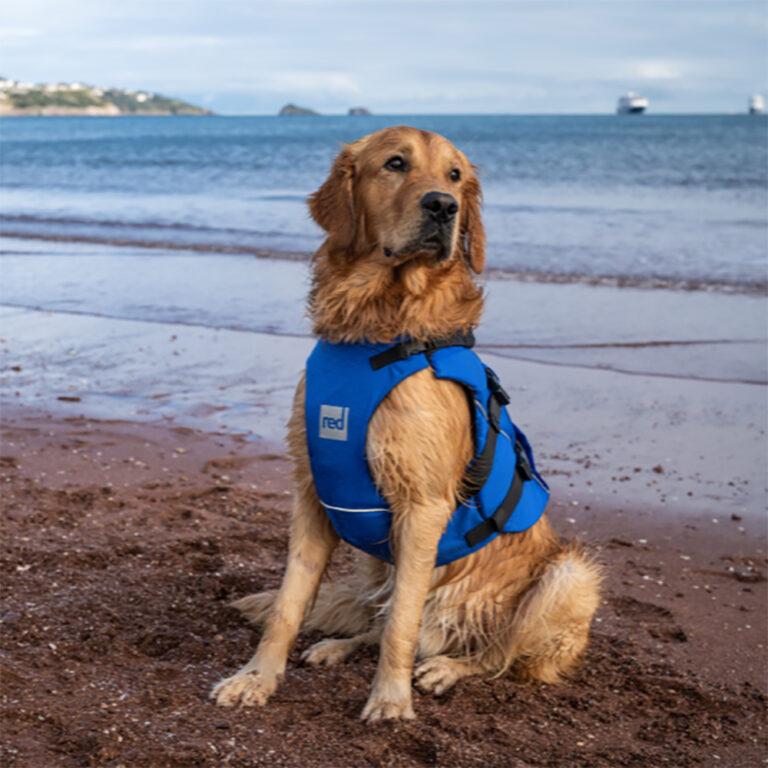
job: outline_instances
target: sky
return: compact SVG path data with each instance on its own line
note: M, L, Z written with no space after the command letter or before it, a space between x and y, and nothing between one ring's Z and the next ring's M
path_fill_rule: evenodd
M630 89L648 97L653 113L721 113L745 111L750 94L768 92L768 0L608 0L585 2L578 0L408 0L339 2L325 0L6 0L0 24L0 76L33 82L73 82L150 91L181 98L225 114L274 114L289 101L330 114L363 105L378 114L580 114L613 112L618 97Z

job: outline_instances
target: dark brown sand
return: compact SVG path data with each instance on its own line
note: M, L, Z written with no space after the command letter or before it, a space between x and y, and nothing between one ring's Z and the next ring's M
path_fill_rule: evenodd
M227 604L231 599L279 584L285 557L290 500L288 466L279 449L181 428L5 411L0 466L2 493L2 765L35 768L54 766L188 767L193 766L700 766L754 767L766 759L766 548L762 523L718 518L715 501L697 517L674 518L674 510L591 509L578 529L607 567L606 589L583 667L571 681L561 685L523 685L507 679L467 679L440 699L414 692L417 721L366 726L358 720L375 669L376 648L363 649L342 666L317 670L298 665L299 653L319 636L300 636L283 683L265 708L232 711L215 708L207 698L211 685L246 661L259 638ZM568 507L554 499L549 514L562 535L574 533ZM338 550L333 571L337 575L349 567L348 553Z

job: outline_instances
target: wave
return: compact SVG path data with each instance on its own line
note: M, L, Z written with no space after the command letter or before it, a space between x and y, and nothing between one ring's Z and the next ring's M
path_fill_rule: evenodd
M111 247L129 247L143 249L254 256L264 258L298 261L309 260L320 241L316 235L229 227L215 227L176 222L148 220L142 221L0 214L0 235L7 238L48 242L100 244ZM486 273L488 278L546 283L576 283L617 287L695 291L710 291L765 295L768 291L768 279L751 280L699 277L679 277L660 274L614 274L572 270L530 269L491 264Z
M52 217L21 214L16 215L0 214L0 224L4 224L61 225L68 227L81 226L85 227L158 230L166 230L184 232L217 233L235 236L268 236L283 235L284 233L272 231L266 231L229 227L215 227L189 224L182 222L170 222L149 220L143 221L134 220L130 221L109 219L95 219L75 217ZM312 239L308 236L300 234L291 234L292 237ZM282 196L262 199L289 199L288 196ZM4 227L1 234L8 236L7 232Z
M622 275L528 270L497 268L490 268L487 272L488 276L495 279L558 284L577 283L588 285L624 288L679 290L688 291L703 291L763 295L768 294L768 280L754 281L745 281L721 279L717 280L702 278L680 278L654 274L642 275Z

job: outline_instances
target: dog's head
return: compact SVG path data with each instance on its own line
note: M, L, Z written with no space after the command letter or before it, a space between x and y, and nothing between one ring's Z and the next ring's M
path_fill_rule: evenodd
M308 200L313 219L328 233L329 248L350 258L366 257L395 266L417 259L429 264L438 264L462 257L476 274L484 267L485 236L480 213L481 189L474 167L459 150L442 136L409 127L393 127L374 133L344 147L334 163L328 179Z

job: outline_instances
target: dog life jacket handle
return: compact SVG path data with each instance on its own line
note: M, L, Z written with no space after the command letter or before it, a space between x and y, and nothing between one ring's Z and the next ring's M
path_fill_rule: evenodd
M450 337L424 341L418 341L412 340L402 341L370 358L370 364L373 370L378 370L392 363L404 360L415 354L426 353L427 357L436 350L449 347L460 346L472 348L476 342L471 330L465 333L460 331Z
M487 406L487 414L490 427L483 450L475 458L465 475L464 484L474 495L482 489L488 479L493 465L498 435L500 431L499 415L503 406L509 404L510 399L493 370L486 368L488 386L491 393ZM472 548L496 532L502 532L522 496L524 482L534 479L530 464L523 445L516 439L514 447L516 458L516 469L507 495L491 517L484 520L464 535L467 545ZM410 340L401 342L370 358L371 367L376 370L419 353L424 353L429 357L434 350L455 346L473 347L475 342L474 336L471 330L466 333L459 331L451 337L421 342Z

